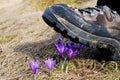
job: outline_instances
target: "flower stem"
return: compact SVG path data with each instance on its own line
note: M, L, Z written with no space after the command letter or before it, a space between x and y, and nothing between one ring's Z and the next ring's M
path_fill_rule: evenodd
M52 71L49 72L50 78L52 75Z
M34 76L34 80L37 80L37 76L35 74Z
M61 61L59 66L59 70L62 70L63 68L63 63L64 65L63 61Z
M64 67L66 60L66 58L67 57L61 56L64 57L64 60L60 61L59 70L64 70L65 68ZM61 57L60 57L60 58L61 58Z
M65 73L68 73L69 66L69 62L67 62L67 64L65 66Z

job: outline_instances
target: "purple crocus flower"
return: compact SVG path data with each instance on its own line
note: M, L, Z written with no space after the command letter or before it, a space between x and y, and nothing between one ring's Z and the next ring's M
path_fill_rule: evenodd
M63 37L61 33L59 35L59 39L62 40L63 40Z
M69 48L66 50L67 56L67 60L69 61L70 60L78 54L78 50L77 49Z
M74 43L70 41L71 42L67 42L66 45L66 50L65 50L67 54L67 60L69 61L70 60L78 54L78 48L75 47Z
M36 72L39 67L39 61L38 60L34 60L30 62L29 65L34 75L35 73L36 75Z
M44 61L44 63L49 70L51 71L56 63L56 61L52 60L54 59L49 57L48 59Z
M71 48L75 46L73 42L72 41L68 41L67 43L66 41L66 49Z
M63 42L59 40L55 43L55 47L60 56L61 56L61 58L64 53L65 47Z
M63 39L63 37L61 33L60 32L59 37L55 38L55 42L59 41L58 40L62 41Z
M84 48L86 46L84 45L79 43L78 45L74 46L74 48L78 49L78 51Z
M58 37L55 41L55 45L54 43L56 49L60 56L61 58L63 54L64 54L65 48L64 42L62 40L62 36L63 35L59 34L59 39Z

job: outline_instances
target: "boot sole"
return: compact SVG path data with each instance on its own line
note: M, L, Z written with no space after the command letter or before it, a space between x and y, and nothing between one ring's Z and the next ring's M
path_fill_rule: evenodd
M120 60L120 42L112 38L108 38L94 35L94 34L89 33L77 27L69 22L63 18L61 18L61 17L57 15L52 13L52 10L51 12L49 8L51 7L47 7L42 16L43 19L49 26L54 28L54 30L60 33L64 36L67 37L76 42L79 42L92 48L108 48L112 51L113 55L111 58L114 60ZM84 27L84 24L81 24L81 27Z

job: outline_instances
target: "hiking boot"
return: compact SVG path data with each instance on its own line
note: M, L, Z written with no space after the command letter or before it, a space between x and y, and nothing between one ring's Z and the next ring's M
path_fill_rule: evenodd
M120 17L117 13L117 12L112 10L108 7L106 6L90 7L82 9L75 9L68 6L64 4L54 4L54 5L47 7L44 12L42 16L44 20L48 25L52 27L58 32L64 34L62 35L67 35L68 37L69 38L75 41L75 42L79 42L83 44L93 48L103 48L110 49L112 52L113 53L111 57L114 60L120 60Z

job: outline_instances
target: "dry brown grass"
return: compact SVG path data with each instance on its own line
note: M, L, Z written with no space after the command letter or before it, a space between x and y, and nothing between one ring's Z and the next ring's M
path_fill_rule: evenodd
M88 2L89 1L94 1L91 3L85 4L84 6L92 6L96 4L96 0L37 0L33 1L35 0L30 0L30 4L32 4L35 8L35 9L39 10L43 10L48 6L52 5L53 4L61 3L69 5L72 5L72 7L80 7L78 8L83 7L83 5L83 4Z
M26 1L10 7L8 7L1 9L0 14L0 47L2 51L0 51L0 80L33 80L33 76L32 72L29 67L29 61L33 60L34 58L38 59L40 63L40 67L37 72L38 80L49 80L48 71L43 62L48 56L53 56L54 53L56 53L53 43L54 38L57 37L58 34L43 21L41 17L42 13L42 11L36 11L34 7L30 5L29 1ZM63 71L59 71L58 68L59 64L56 65L53 71L53 80L120 80L119 73L120 75L120 62L114 61L104 62L106 61L99 62L96 60L90 59L80 58L81 55L80 56L73 59L70 63L71 65L67 74ZM48 5L53 4L52 2L48 3L43 2L42 4L41 2L42 7L40 8L45 8L45 6ZM72 1L69 3L75 3L76 4L75 0L64 0L66 4L70 2L68 1ZM80 54L86 54L86 52L84 49ZM58 2L58 0L51 0L55 2L54 3ZM42 0L35 0L38 1L44 1ZM46 4L44 7L43 3ZM59 0L59 1L63 2L60 0ZM33 2L32 2L32 3L36 4ZM39 8L39 7L40 6L36 7ZM45 0L48 1L50 0ZM56 58L58 57L57 55Z

